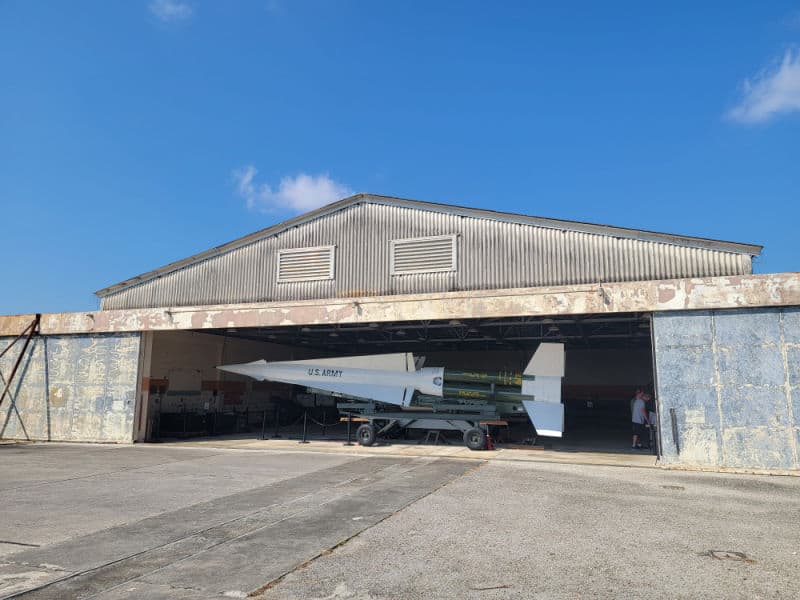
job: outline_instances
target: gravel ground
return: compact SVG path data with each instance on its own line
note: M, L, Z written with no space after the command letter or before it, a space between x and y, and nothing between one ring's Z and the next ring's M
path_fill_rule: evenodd
M492 462L474 470L364 532L338 548L288 575L261 594L263 599L481 598L800 598L800 478L673 472L648 469L532 463Z

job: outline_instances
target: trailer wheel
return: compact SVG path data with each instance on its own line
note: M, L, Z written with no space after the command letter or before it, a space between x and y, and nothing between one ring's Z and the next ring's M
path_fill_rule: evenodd
M360 445L365 446L372 446L376 440L376 431L372 424L363 424L356 430L356 437Z
M485 434L480 428L471 428L464 432L464 436L463 437L465 445L472 450L484 450L486 442Z

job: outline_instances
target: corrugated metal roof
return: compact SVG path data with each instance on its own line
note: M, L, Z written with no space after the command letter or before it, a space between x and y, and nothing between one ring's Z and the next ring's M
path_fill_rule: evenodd
M364 194L359 194L98 291L104 309L316 298L439 291L458 289L479 289L679 277L750 274L752 256L760 254L761 246L544 218ZM458 270L449 272L391 276L390 270L390 240L443 235L457 235ZM278 250L336 245L336 275L333 280L278 283L276 270Z

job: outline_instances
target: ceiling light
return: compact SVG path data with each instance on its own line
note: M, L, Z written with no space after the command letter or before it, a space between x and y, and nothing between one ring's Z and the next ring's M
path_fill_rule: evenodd
M406 334L406 332L405 331L401 329L402 330L398 330L394 333L399 336L405 336Z
M311 330L310 328L306 327L302 327L301 330L301 332L305 333L309 333Z
M329 337L334 337L334 338L339 336L339 334L338 333L334 331L329 333Z

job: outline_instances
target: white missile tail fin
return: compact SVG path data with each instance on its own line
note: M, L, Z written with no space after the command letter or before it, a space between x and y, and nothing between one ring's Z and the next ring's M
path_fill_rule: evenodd
M523 405L539 435L562 437L564 422L564 408L561 402L561 390L565 367L564 345L560 343L541 343L537 349L523 374L522 391L523 395L533 396L534 400L524 400Z
M537 435L553 437L562 437L564 426L564 408L563 404L532 400L524 400L523 403L525 409L536 430Z
M564 377L564 343L541 343L534 354L524 371L524 375Z

